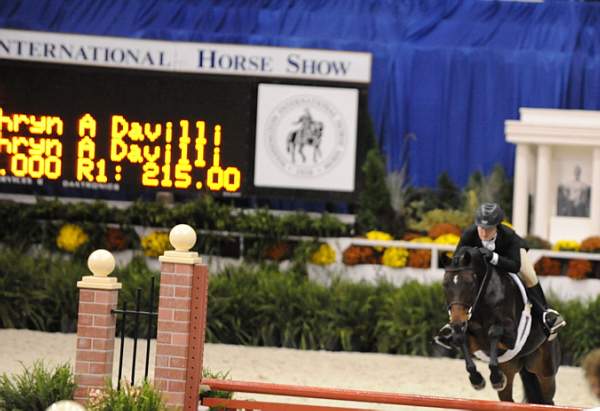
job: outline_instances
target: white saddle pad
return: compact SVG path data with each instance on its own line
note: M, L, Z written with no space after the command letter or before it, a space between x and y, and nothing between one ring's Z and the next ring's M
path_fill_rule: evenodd
M498 357L498 362L503 363L511 360L521 351L530 333L531 327L531 307L524 287L522 282L516 274L509 273L515 283L518 287L521 293L524 305L524 308L520 318L517 333L516 343L513 349L508 350ZM479 350L473 353L478 359L489 363L490 360L488 355L481 350Z

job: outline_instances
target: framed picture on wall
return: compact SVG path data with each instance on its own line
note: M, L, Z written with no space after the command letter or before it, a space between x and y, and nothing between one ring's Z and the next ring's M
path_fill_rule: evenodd
M584 173L585 166L578 162L574 162L569 165L563 163L562 172L559 178L559 183L557 189L556 215L566 217L590 217L591 186L589 180L586 176L589 175L589 170L585 170L588 173Z

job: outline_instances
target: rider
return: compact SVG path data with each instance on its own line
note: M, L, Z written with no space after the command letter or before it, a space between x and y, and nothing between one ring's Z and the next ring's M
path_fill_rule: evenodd
M533 313L539 317L544 325L549 340L553 340L556 336L558 330L566 325L566 322L558 312L548 307L543 291L539 283L533 266L527 256L528 248L525 241L515 233L515 231L503 224L504 213L497 203L482 203L476 213L475 224L465 230L460 239L455 252L464 246L477 247L485 260L491 264L507 272L517 273L527 288L527 293L532 305ZM451 339L448 325L441 328L435 342L448 346Z

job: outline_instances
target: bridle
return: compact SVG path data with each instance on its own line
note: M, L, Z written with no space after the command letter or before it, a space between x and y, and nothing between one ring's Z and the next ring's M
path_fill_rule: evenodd
M485 262L486 268L485 273L478 290L475 298L473 302L467 309L467 322L471 319L472 315L486 288L489 281L491 269L491 265L487 261ZM455 301L451 301L448 305L447 309L450 316L451 306L457 304L465 306L462 302ZM448 271L453 271L452 269Z

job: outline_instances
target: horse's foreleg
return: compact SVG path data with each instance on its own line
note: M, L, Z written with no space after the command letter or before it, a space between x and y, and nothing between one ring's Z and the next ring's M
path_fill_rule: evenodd
M553 397L554 397L556 390L556 382L554 376L548 377L544 377L538 376L538 379L542 397L543 399L543 404L548 405L554 405Z
M296 139L296 134L293 132L288 135L286 148L287 152L291 154L291 157L292 163L295 163L295 159Z
M514 377L517 371L514 366L506 365L510 363L505 363L500 366L505 375L507 380L506 387L500 391L498 391L498 397L500 401L514 402L513 395L513 385Z
M477 371L476 366L473 360L470 352L467 346L467 338L465 337L462 342L461 348L464 356L466 365L466 369L469 374L469 379L473 387L477 390L482 390L485 386L485 380L479 372Z
M298 151L302 158L302 162L305 163L306 161L306 157L304 153L303 152L304 144L300 144L299 149Z
M318 157L322 156L320 149L320 144L316 144L314 149L313 156L313 160L316 164Z
M557 338L552 341L543 343L539 349L527 358L525 365L527 371L532 374L538 383L529 384L535 387L539 387L539 394L532 393L528 399L531 402L552 405L556 389L555 375L560 363L560 349Z
M494 389L498 391L503 391L507 384L507 379L505 374L500 369L498 363L498 348L497 346L503 333L503 327L499 325L495 325L490 327L488 334L490 338L490 360L489 364L490 374L490 381Z

